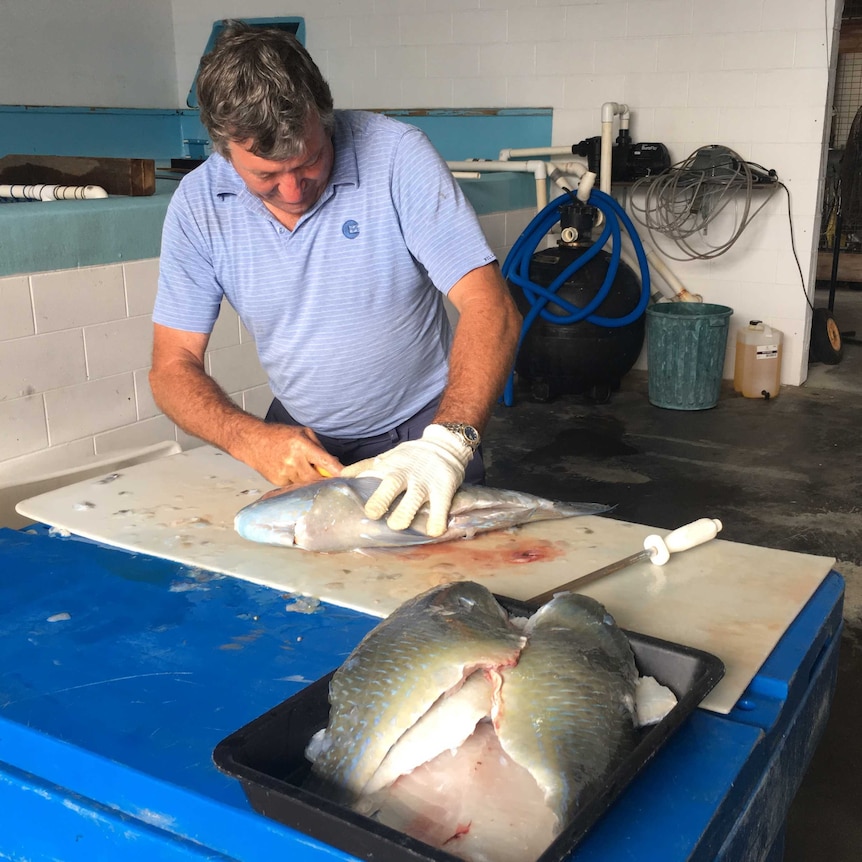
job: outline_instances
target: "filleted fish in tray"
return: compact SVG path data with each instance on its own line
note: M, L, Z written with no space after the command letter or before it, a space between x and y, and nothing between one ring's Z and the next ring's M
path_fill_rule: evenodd
M711 654L619 629L606 609L592 598L564 591L538 609L492 594L478 583L460 582L434 588L404 603L364 637L340 667L222 741L213 752L217 767L240 780L252 806L260 812L362 859L494 860L500 862L556 862L563 859L723 675L723 664ZM657 688L671 695L671 704L660 719L644 719L643 691Z

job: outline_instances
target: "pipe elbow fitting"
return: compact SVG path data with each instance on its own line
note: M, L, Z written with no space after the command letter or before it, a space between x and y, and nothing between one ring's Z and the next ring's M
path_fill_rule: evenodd
M566 162L558 165L559 171L566 175L574 176L580 179L588 172L587 166L579 162Z
M582 203L587 203L595 185L596 175L594 172L586 171L580 179L576 196Z
M627 105L623 103L607 102L602 104L601 113L601 123L612 123L615 114L620 114L628 115L629 109Z

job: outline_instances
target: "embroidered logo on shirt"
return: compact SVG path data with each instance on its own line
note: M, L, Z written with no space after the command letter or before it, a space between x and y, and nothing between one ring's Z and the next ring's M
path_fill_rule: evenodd
M355 239L359 234L359 225L355 220L349 219L342 226L342 232L345 237L349 239Z

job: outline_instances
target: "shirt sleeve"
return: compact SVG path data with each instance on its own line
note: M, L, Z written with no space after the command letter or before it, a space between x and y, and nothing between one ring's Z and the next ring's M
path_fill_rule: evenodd
M412 254L423 266L437 289L446 294L466 273L497 260L482 231L475 212L443 159L422 131L412 126L403 136L396 150L393 162L392 191L394 203L398 212L405 241Z
M202 230L198 219L205 216L206 208L199 210L200 215L196 218L188 197L181 185L175 193L168 207L163 227L160 257L158 287L153 316L154 323L181 330L202 333L210 333L219 313L223 292L214 271L211 250L205 240L206 233Z

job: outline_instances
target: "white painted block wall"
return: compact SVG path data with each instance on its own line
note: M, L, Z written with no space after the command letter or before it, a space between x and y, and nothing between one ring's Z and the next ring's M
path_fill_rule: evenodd
M11 311L4 317L0 334L0 477L4 463L15 468L23 455L39 465L35 453L48 455L52 467L65 452L70 463L78 458L144 446L164 440L177 440L186 448L194 443L161 414L152 398L147 379L152 347L152 314L159 262L155 259L127 263L0 278L0 302ZM230 305L224 306L207 350L207 367L240 405L257 415L265 410L269 400L268 388L252 342Z
M0 105L148 108L172 108L175 91L172 0L77 0L71 3L53 0L28 0L24 2L3 2L0 32L0 53L4 71L0 78Z

